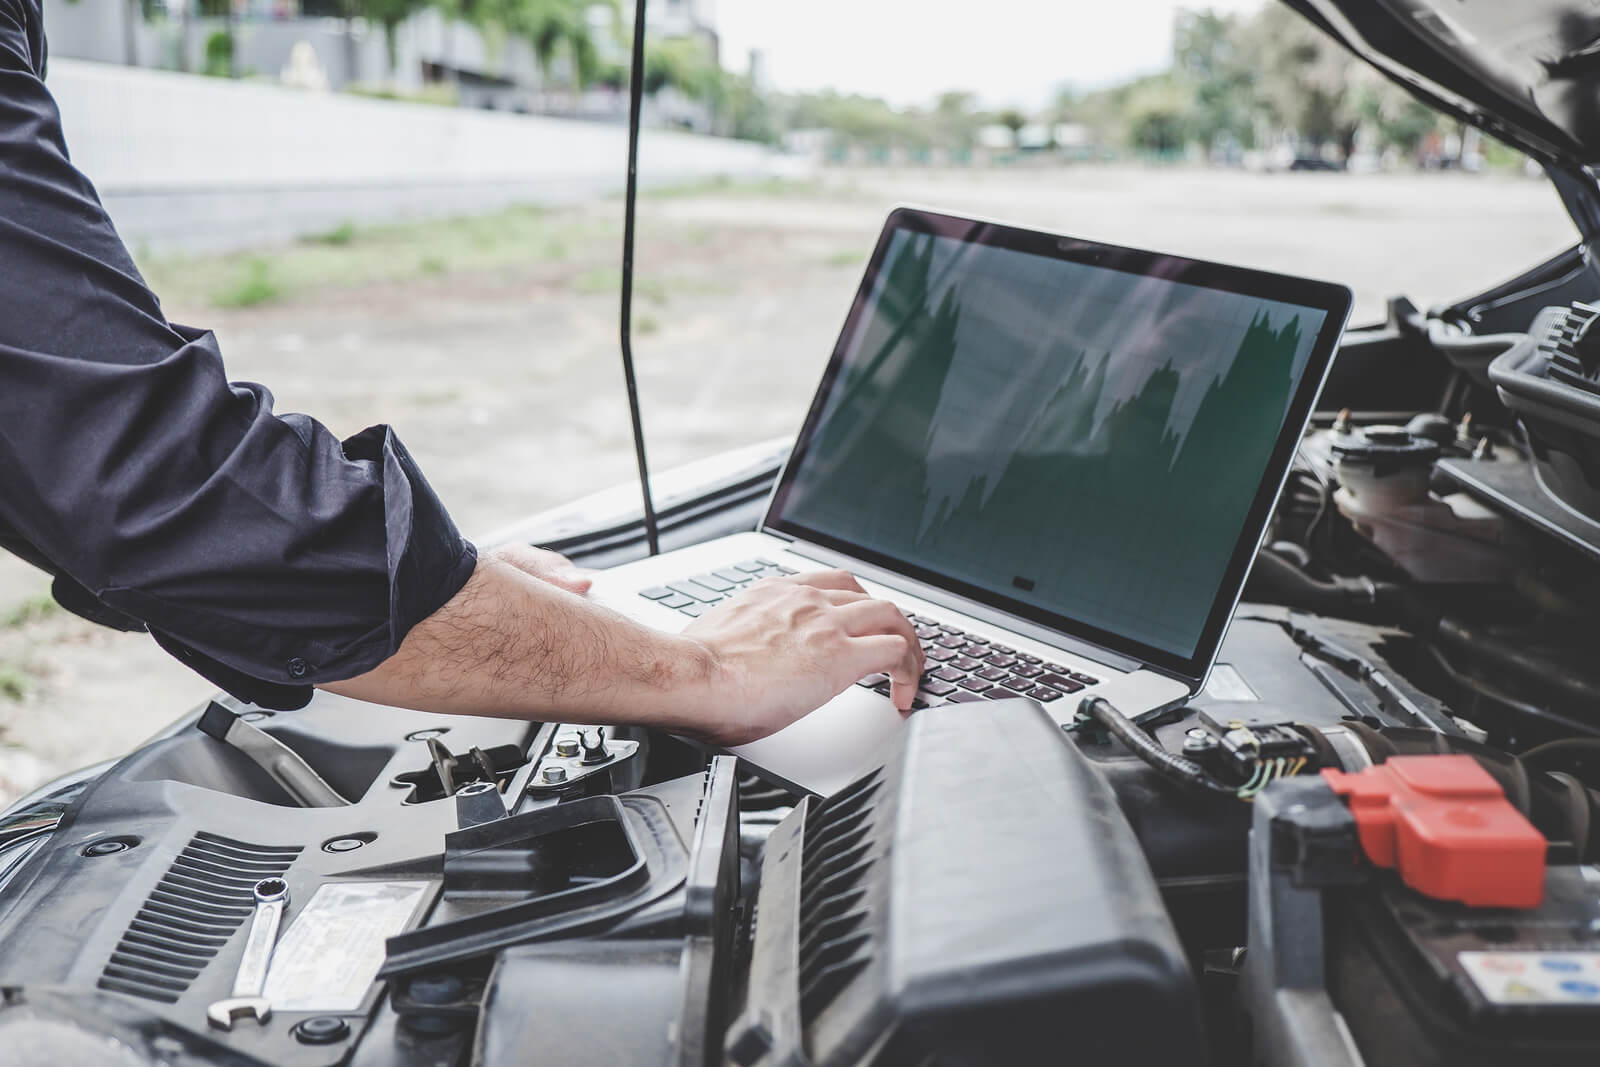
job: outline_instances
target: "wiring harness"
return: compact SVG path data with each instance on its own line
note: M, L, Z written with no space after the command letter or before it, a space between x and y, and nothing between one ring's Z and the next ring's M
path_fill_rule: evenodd
M1267 757L1261 755L1262 743L1247 726L1229 733L1240 735L1235 740L1235 752L1243 754L1249 773L1241 784L1229 784L1195 761L1167 750L1119 709L1103 697L1089 696L1081 702L1077 713L1080 721L1092 721L1120 740L1136 756L1169 779L1187 787L1214 793L1230 795L1249 804L1272 781L1297 775L1308 765L1308 758L1302 755Z

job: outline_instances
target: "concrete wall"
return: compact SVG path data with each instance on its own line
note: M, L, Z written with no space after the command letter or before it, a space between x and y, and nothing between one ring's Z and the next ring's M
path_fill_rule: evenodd
M352 221L441 216L493 209L513 202L557 202L619 191L625 182L626 132L621 125L414 105L53 58L47 81L61 108L68 144L76 163L95 183L127 242L155 248L216 249L278 241ZM795 163L754 144L648 129L641 142L641 183L666 185L716 176L754 176L788 171Z

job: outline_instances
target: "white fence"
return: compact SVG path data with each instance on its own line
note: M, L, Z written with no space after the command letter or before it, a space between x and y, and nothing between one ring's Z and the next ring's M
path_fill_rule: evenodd
M618 125L389 102L69 60L52 60L49 75L74 160L96 185L127 242L162 248L224 248L282 240L349 221L461 214L521 202L555 202L615 192L625 181L626 132ZM658 185L719 176L759 176L789 170L795 163L754 144L648 129L641 142L640 181Z

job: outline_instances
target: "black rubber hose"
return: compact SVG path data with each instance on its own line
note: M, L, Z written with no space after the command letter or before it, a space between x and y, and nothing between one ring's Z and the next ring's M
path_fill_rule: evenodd
M1600 761L1600 737L1580 737L1576 738L1563 738L1538 745L1521 752L1518 757L1525 761L1537 763L1547 761L1553 757L1591 756Z
M1600 712L1600 681L1578 673L1567 663L1519 648L1483 632L1464 622L1448 617L1440 617L1434 631L1437 640L1448 647L1473 655L1479 660L1521 677L1536 685L1566 697L1583 706Z
M1368 579L1337 576L1329 580L1316 579L1293 562L1268 548L1258 553L1251 572L1248 596L1255 597L1264 591L1270 601L1325 614L1341 615L1354 610L1388 607L1398 600L1402 586Z
M1430 644L1426 648L1435 665L1454 683L1503 710L1550 727L1593 736L1600 738L1600 727L1529 703L1512 696L1490 682L1467 674L1459 670L1439 648Z
M1182 785L1211 792L1237 795L1237 789L1217 780L1196 763L1166 750L1103 697L1085 697L1079 708L1080 713L1088 716L1120 740L1140 759L1165 776Z

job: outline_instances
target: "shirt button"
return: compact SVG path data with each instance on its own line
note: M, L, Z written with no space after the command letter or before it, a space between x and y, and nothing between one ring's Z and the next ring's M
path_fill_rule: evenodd
M296 657L289 660L287 664L287 669L289 674L292 678L299 679L305 677L309 670L309 664L302 658Z

